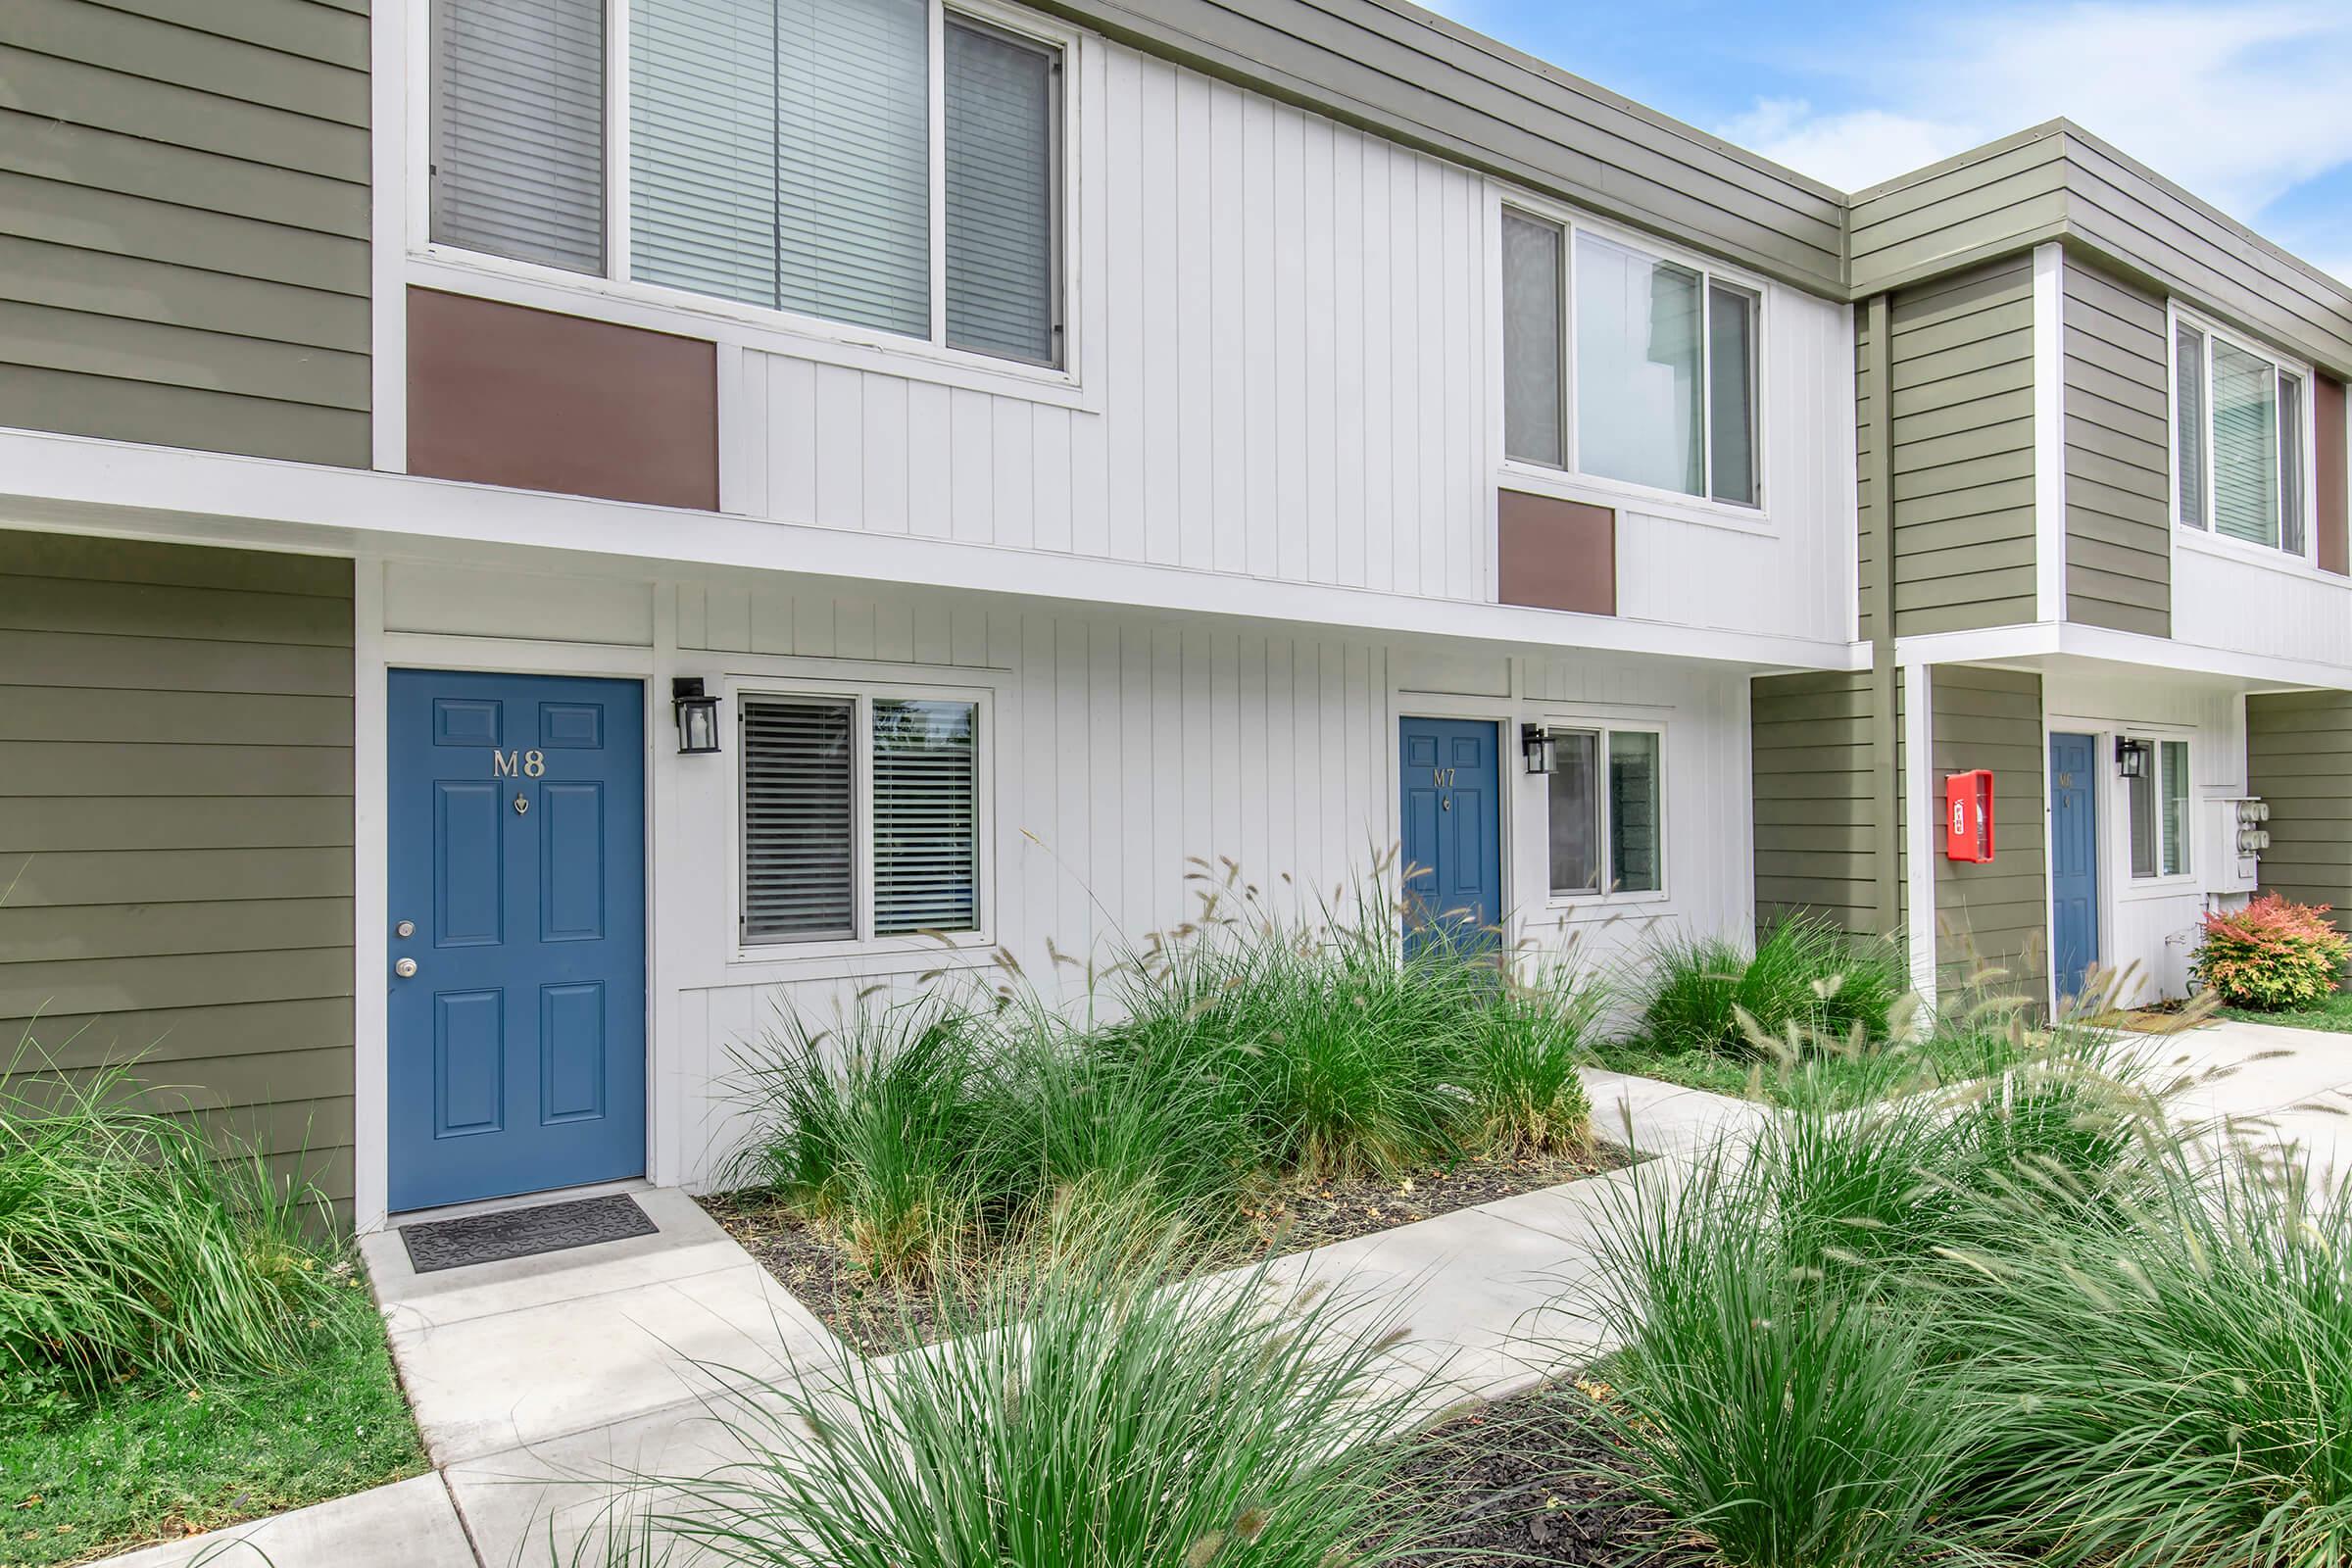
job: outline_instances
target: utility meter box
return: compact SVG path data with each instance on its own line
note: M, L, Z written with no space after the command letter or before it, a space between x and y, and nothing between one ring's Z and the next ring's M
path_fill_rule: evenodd
M1994 787L1992 771L1980 769L1949 774L1945 782L1945 857L1954 861L1988 862L1994 858L1993 814Z
M2252 893L2258 889L2260 857L2270 848L2270 805L2260 798L2218 799L2207 803L2208 828L2207 891L2215 893Z

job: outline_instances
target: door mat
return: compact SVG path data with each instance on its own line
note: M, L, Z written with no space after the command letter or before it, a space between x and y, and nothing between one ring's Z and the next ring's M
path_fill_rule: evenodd
M630 1195L615 1194L400 1227L415 1272L423 1273L558 1251L657 1233L659 1229Z

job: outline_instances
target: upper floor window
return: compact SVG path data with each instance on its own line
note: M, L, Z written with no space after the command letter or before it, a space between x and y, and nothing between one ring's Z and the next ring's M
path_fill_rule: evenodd
M1760 501L1757 426L1760 297L1754 290L1584 231L1569 228L1506 208L1502 231L1505 453L1514 460L1751 508Z
M2177 519L2182 525L2302 556L2308 536L2305 474L2305 380L2302 374L2256 349L2180 318L2175 323L2174 422Z
M593 274L611 274L607 226L619 230L627 279L1046 366L1062 360L1061 47L927 0L619 0L628 41L625 222L609 226L604 209L610 140L605 122L606 0L435 0L431 223L434 241Z

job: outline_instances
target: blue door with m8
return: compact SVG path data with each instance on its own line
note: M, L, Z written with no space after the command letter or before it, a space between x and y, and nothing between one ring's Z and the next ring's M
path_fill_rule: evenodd
M1480 948L1494 943L1500 916L1500 820L1497 724L1492 720L1407 718L1400 720L1400 815L1407 952L1418 952L1434 940Z
M638 681L396 669L389 676L388 894L389 1206L396 1211L636 1176L645 1171L644 695Z

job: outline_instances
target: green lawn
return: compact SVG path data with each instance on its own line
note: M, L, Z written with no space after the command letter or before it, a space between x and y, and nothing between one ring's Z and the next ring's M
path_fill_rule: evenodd
M315 1336L315 1351L302 1365L276 1374L188 1385L150 1375L119 1384L93 1402L21 1370L0 1373L0 1563L15 1568L74 1562L328 1498L416 1474L425 1467L415 1429L395 1379L377 1313L356 1272Z
M2007 1036L1996 1031L1980 1034L1952 1034L1857 1053L1842 1051L1813 1054L1794 1064L1745 1058L1700 1050L1668 1050L1642 1043L1618 1042L1596 1048L1597 1062L1608 1069L1775 1104L1820 1103L1832 1107L1865 1104L1894 1092L1982 1077L2006 1067L2015 1055Z
M2215 1016L2236 1020L2323 1031L2352 1033L2352 993L2339 992L2330 996L2319 1007L2307 1010L2271 1012L2228 1007L2217 1009Z

